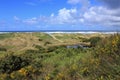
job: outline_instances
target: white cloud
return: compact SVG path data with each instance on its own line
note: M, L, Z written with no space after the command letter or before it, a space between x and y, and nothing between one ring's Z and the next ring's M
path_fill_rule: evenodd
M43 16L26 19L22 19L24 20L18 18L17 16L14 16L14 20L17 21L18 21L24 24L31 25L44 24L44 23L49 24L73 24L77 22L76 19L77 13L77 9L74 8L70 9L62 8L64 9L61 9L57 12L59 13L55 15L53 12L49 17Z
M21 20L16 16L14 16L14 20L17 21Z
M14 17L15 21L21 21L21 23L29 25L38 25L42 24L51 25L57 25L55 24L59 25L62 24L77 25L85 25L100 26L120 26L120 9L109 9L105 7L101 6L93 6L89 8L85 11L81 13L79 9L73 8L69 9L63 8L57 11L59 12L57 14L53 13L48 17L44 16L36 17L22 20L15 16Z
M41 16L37 17L30 18L22 19L21 19L16 16L14 16L15 23L16 21L17 23L26 25L30 26L33 25L31 26L36 25L40 25L41 23L41 25L45 23L47 24L50 20L50 17Z
M83 14L83 18L87 25L87 23L94 25L110 26L120 26L120 16L116 15L119 14L120 10L119 9L115 10L117 9L113 10L114 9L110 10L112 9L107 9L106 7L102 7L98 6L100 7L95 6L93 7L92 7L87 11Z
M90 0L67 0L67 3L73 5L74 5L79 8L79 10L83 12L87 10L90 6L91 5Z
M111 9L115 9L120 8L120 0L98 0L104 3L105 5L106 6Z
M64 8L59 10L57 15L56 16L53 14L51 14L50 21L50 23L55 24L60 24L73 23L75 22L75 19L74 19L77 13L77 10L75 8L71 9L68 9Z
M78 9L74 8L72 9L68 9L64 8L59 10L57 15L55 17L55 14L51 14L51 16L49 20L48 21L49 23L58 24L73 24L86 25L101 26L120 26L120 17L119 12L120 14L120 9L109 9L105 7L99 6L93 6L89 8L88 9L88 10L84 12L83 13L82 15L81 13Z
M69 9L71 10L64 8L60 10L59 11L57 18L59 21L60 22L64 22L62 23L66 22L64 23L69 22L73 22L74 18L75 14L76 16L77 10L75 9Z
M54 17L54 13L52 13L50 17Z
M34 25L38 23L39 23L39 22L35 16L34 18L28 19L23 20L22 22L29 25Z

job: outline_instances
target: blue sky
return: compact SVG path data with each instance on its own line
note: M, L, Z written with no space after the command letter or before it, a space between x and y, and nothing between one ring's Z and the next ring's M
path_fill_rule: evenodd
M120 0L0 0L0 31L6 31L25 30L120 30Z

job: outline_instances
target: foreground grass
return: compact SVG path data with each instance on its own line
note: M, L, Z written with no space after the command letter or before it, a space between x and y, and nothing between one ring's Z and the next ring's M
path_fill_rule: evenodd
M27 43L27 49L23 49L20 51L15 48L12 48L16 50L17 51L11 52L7 51L4 47L1 48L1 52L2 56L0 59L0 80L119 80L120 78L120 35L118 34L112 35L108 37L104 38L104 36L102 39L97 36L92 37L88 38L82 37L76 34L72 34L71 33L71 38L70 35L68 34L64 36L69 36L68 40L73 39L77 41L85 41L91 43L91 47L89 48L81 48L83 47L75 48L66 48L65 44L63 47L64 42L60 42L58 41L62 46L60 45L55 45L57 41L51 37L49 35L45 34L35 33L37 34L31 34L33 35L26 38L24 34L18 36L23 38L21 39L25 39L29 41L29 43ZM59 34L60 35L53 34L56 38L61 40L64 41L68 39L66 38L60 38L56 36L62 36ZM45 46L44 44L47 40L51 41L55 41L50 43L48 41ZM74 38L73 35L76 36L78 38ZM20 66L16 67L16 64ZM39 37L34 37L34 36L38 36ZM49 46L49 45L53 45L54 46Z

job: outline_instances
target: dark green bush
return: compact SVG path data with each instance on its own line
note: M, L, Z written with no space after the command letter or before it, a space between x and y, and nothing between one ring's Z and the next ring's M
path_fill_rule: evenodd
M44 47L45 46L49 44L53 44L51 42L47 41L44 43Z
M26 60L21 58L21 57L13 55L9 55L5 56L5 57L0 59L0 73L10 73L14 71L18 70L25 66L29 64L30 63Z
M3 47L0 47L0 51L7 51L7 49Z
M95 47L96 45L101 39L100 37L93 37L89 39L89 41L92 47Z

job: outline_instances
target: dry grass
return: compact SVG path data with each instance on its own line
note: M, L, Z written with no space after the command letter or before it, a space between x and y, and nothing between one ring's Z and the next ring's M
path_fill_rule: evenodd
M34 45L39 45L46 48L49 47L53 46L66 45L81 44L88 44L90 43L85 43L81 42L81 39L79 38L85 38L87 39L91 37L97 36L101 37L105 37L109 35L97 34L72 34L56 33L52 34L48 35L50 34L40 33L13 33L15 34L11 34L15 36L3 39L0 40L0 45L6 47L7 49L7 51L16 52L20 52L24 51L28 49L34 49ZM50 44L45 45L46 42L49 42ZM41 41L39 40L40 38L41 40ZM7 34L9 34L8 32Z

